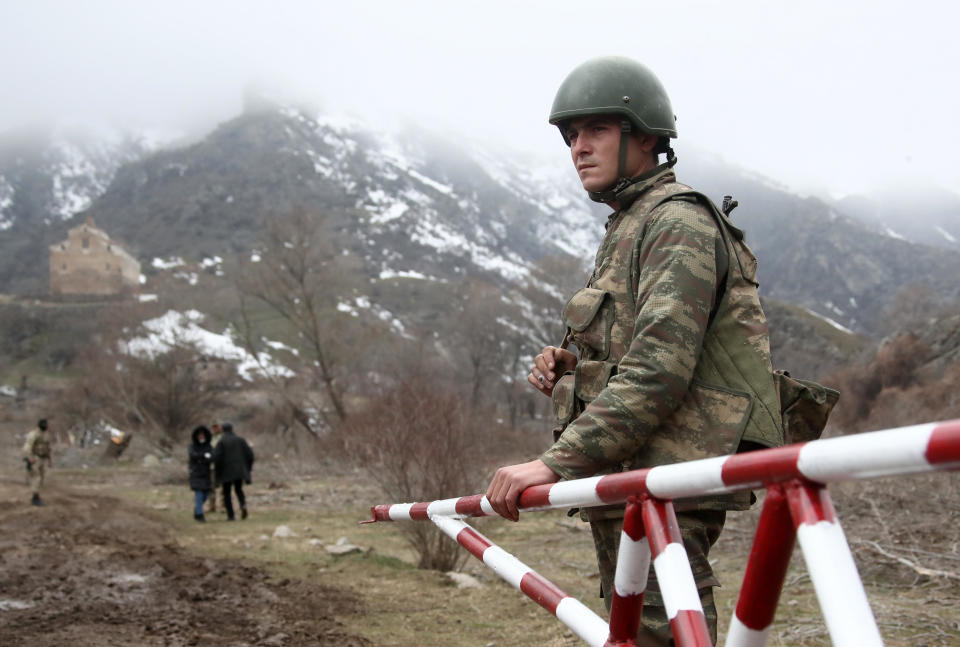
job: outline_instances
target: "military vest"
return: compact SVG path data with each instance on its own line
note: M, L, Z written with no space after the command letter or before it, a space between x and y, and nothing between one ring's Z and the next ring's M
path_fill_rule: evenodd
M46 432L39 432L33 441L32 448L32 453L39 458L49 458L51 454L51 444L49 436Z
M622 465L620 469L636 469L733 453L748 443L772 448L784 444L779 397L771 369L768 330L757 292L757 260L743 240L743 236L707 197L675 181L655 181L652 187L644 190L635 201L616 215L597 254L595 270L586 287L575 294L564 307L563 316L569 334L581 353L575 372L560 379L554 390L554 409L558 420L557 435L604 389L632 341L638 306L639 265L638 256L646 219L658 207L672 200L685 200L709 211L718 227L722 244L716 252L718 260L718 295L695 368L692 383L682 403L643 446L639 453ZM727 509L748 507L749 501L740 496L718 500L716 506Z

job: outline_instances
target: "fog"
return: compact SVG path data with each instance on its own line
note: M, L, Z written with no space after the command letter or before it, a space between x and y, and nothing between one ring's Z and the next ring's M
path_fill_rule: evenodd
M40 123L148 131L167 136L200 132L241 112L243 92L252 87L269 96L334 112L353 112L383 127L410 122L499 144L505 155L521 150L563 153L560 137L545 121L556 88L572 67L592 56L618 54L640 59L657 73L671 95L681 139L802 191L842 194L917 182L935 183L960 194L960 166L952 159L960 144L960 101L956 78L960 49L955 31L960 8L949 2L596 2L538 1L278 2L166 0L162 2L5 0L0 6L0 56L3 62L0 133Z

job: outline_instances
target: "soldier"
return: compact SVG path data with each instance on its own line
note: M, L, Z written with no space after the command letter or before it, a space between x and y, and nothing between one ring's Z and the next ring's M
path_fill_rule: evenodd
M546 346L527 375L531 385L552 398L557 421L554 444L535 461L499 468L485 493L494 509L507 519L518 520L518 494L533 485L782 445L783 433L771 365L766 321L757 295L756 260L738 231L708 198L677 182L670 139L677 137L674 112L662 84L648 68L625 57L605 57L585 62L570 73L556 93L549 122L559 128L583 186L591 198L612 208L588 285L571 297L561 313L568 331L560 347ZM678 520L703 607L715 642L717 617L712 590L717 584L707 557L724 524L726 511L749 508L751 493L677 501ZM624 505L585 509L580 515L590 522L601 575L601 592L609 611ZM669 624L655 577L651 570L638 645L671 645ZM566 349L568 342L576 344L579 356Z
M37 428L28 432L23 449L25 466L28 472L28 478L32 493L31 505L40 506L45 505L40 496L40 490L44 482L47 467L52 467L52 440L48 428L48 420L40 419L37 424Z

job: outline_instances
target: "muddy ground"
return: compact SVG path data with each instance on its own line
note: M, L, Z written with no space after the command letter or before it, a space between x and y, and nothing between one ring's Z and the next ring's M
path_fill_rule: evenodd
M60 646L234 646L257 645L290 647L319 646L361 647L371 643L348 633L337 618L363 612L363 603L352 593L301 580L275 579L262 569L235 560L208 558L191 554L174 542L166 525L148 509L142 509L115 498L52 483L44 495L49 504L41 508L29 506L24 482L9 478L0 480L0 645Z
M194 523L184 467L177 462L99 467L69 461L66 452L45 489L46 508L29 506L29 492L12 454L0 475L0 646L254 646L437 647L449 645L504 647L525 644L565 647L584 644L549 614L491 574L483 564L470 558L463 568L479 582L475 588L458 589L443 573L419 570L397 524L358 525L373 503L385 503L352 468L324 465L309 473L274 456L259 463L248 497L251 519L230 523L220 511L205 524ZM884 640L889 647L960 647L960 474L943 474L836 485L830 488ZM561 513L531 513L517 525L488 520L479 530L602 615L590 530ZM825 647L831 643L801 554L795 553L769 642L773 646ZM717 592L722 637L732 616L759 509L731 516L710 560L724 585ZM340 557L325 550L345 536L363 550ZM286 539L274 535L281 524L295 532Z

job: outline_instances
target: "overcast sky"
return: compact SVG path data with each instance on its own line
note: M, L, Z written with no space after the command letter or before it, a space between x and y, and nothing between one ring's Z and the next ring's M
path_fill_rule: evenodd
M255 84L269 94L311 101L326 111L354 111L389 124L409 119L449 131L461 130L513 148L563 152L559 134L545 122L557 86L574 66L590 57L613 54L631 56L655 70L671 97L681 138L800 190L845 194L915 180L934 182L960 194L960 119L958 3L949 1L741 2L551 0L547 1L338 1L291 2L135 0L98 1L0 0L0 132L47 120L180 132L207 128L240 112L243 89Z

